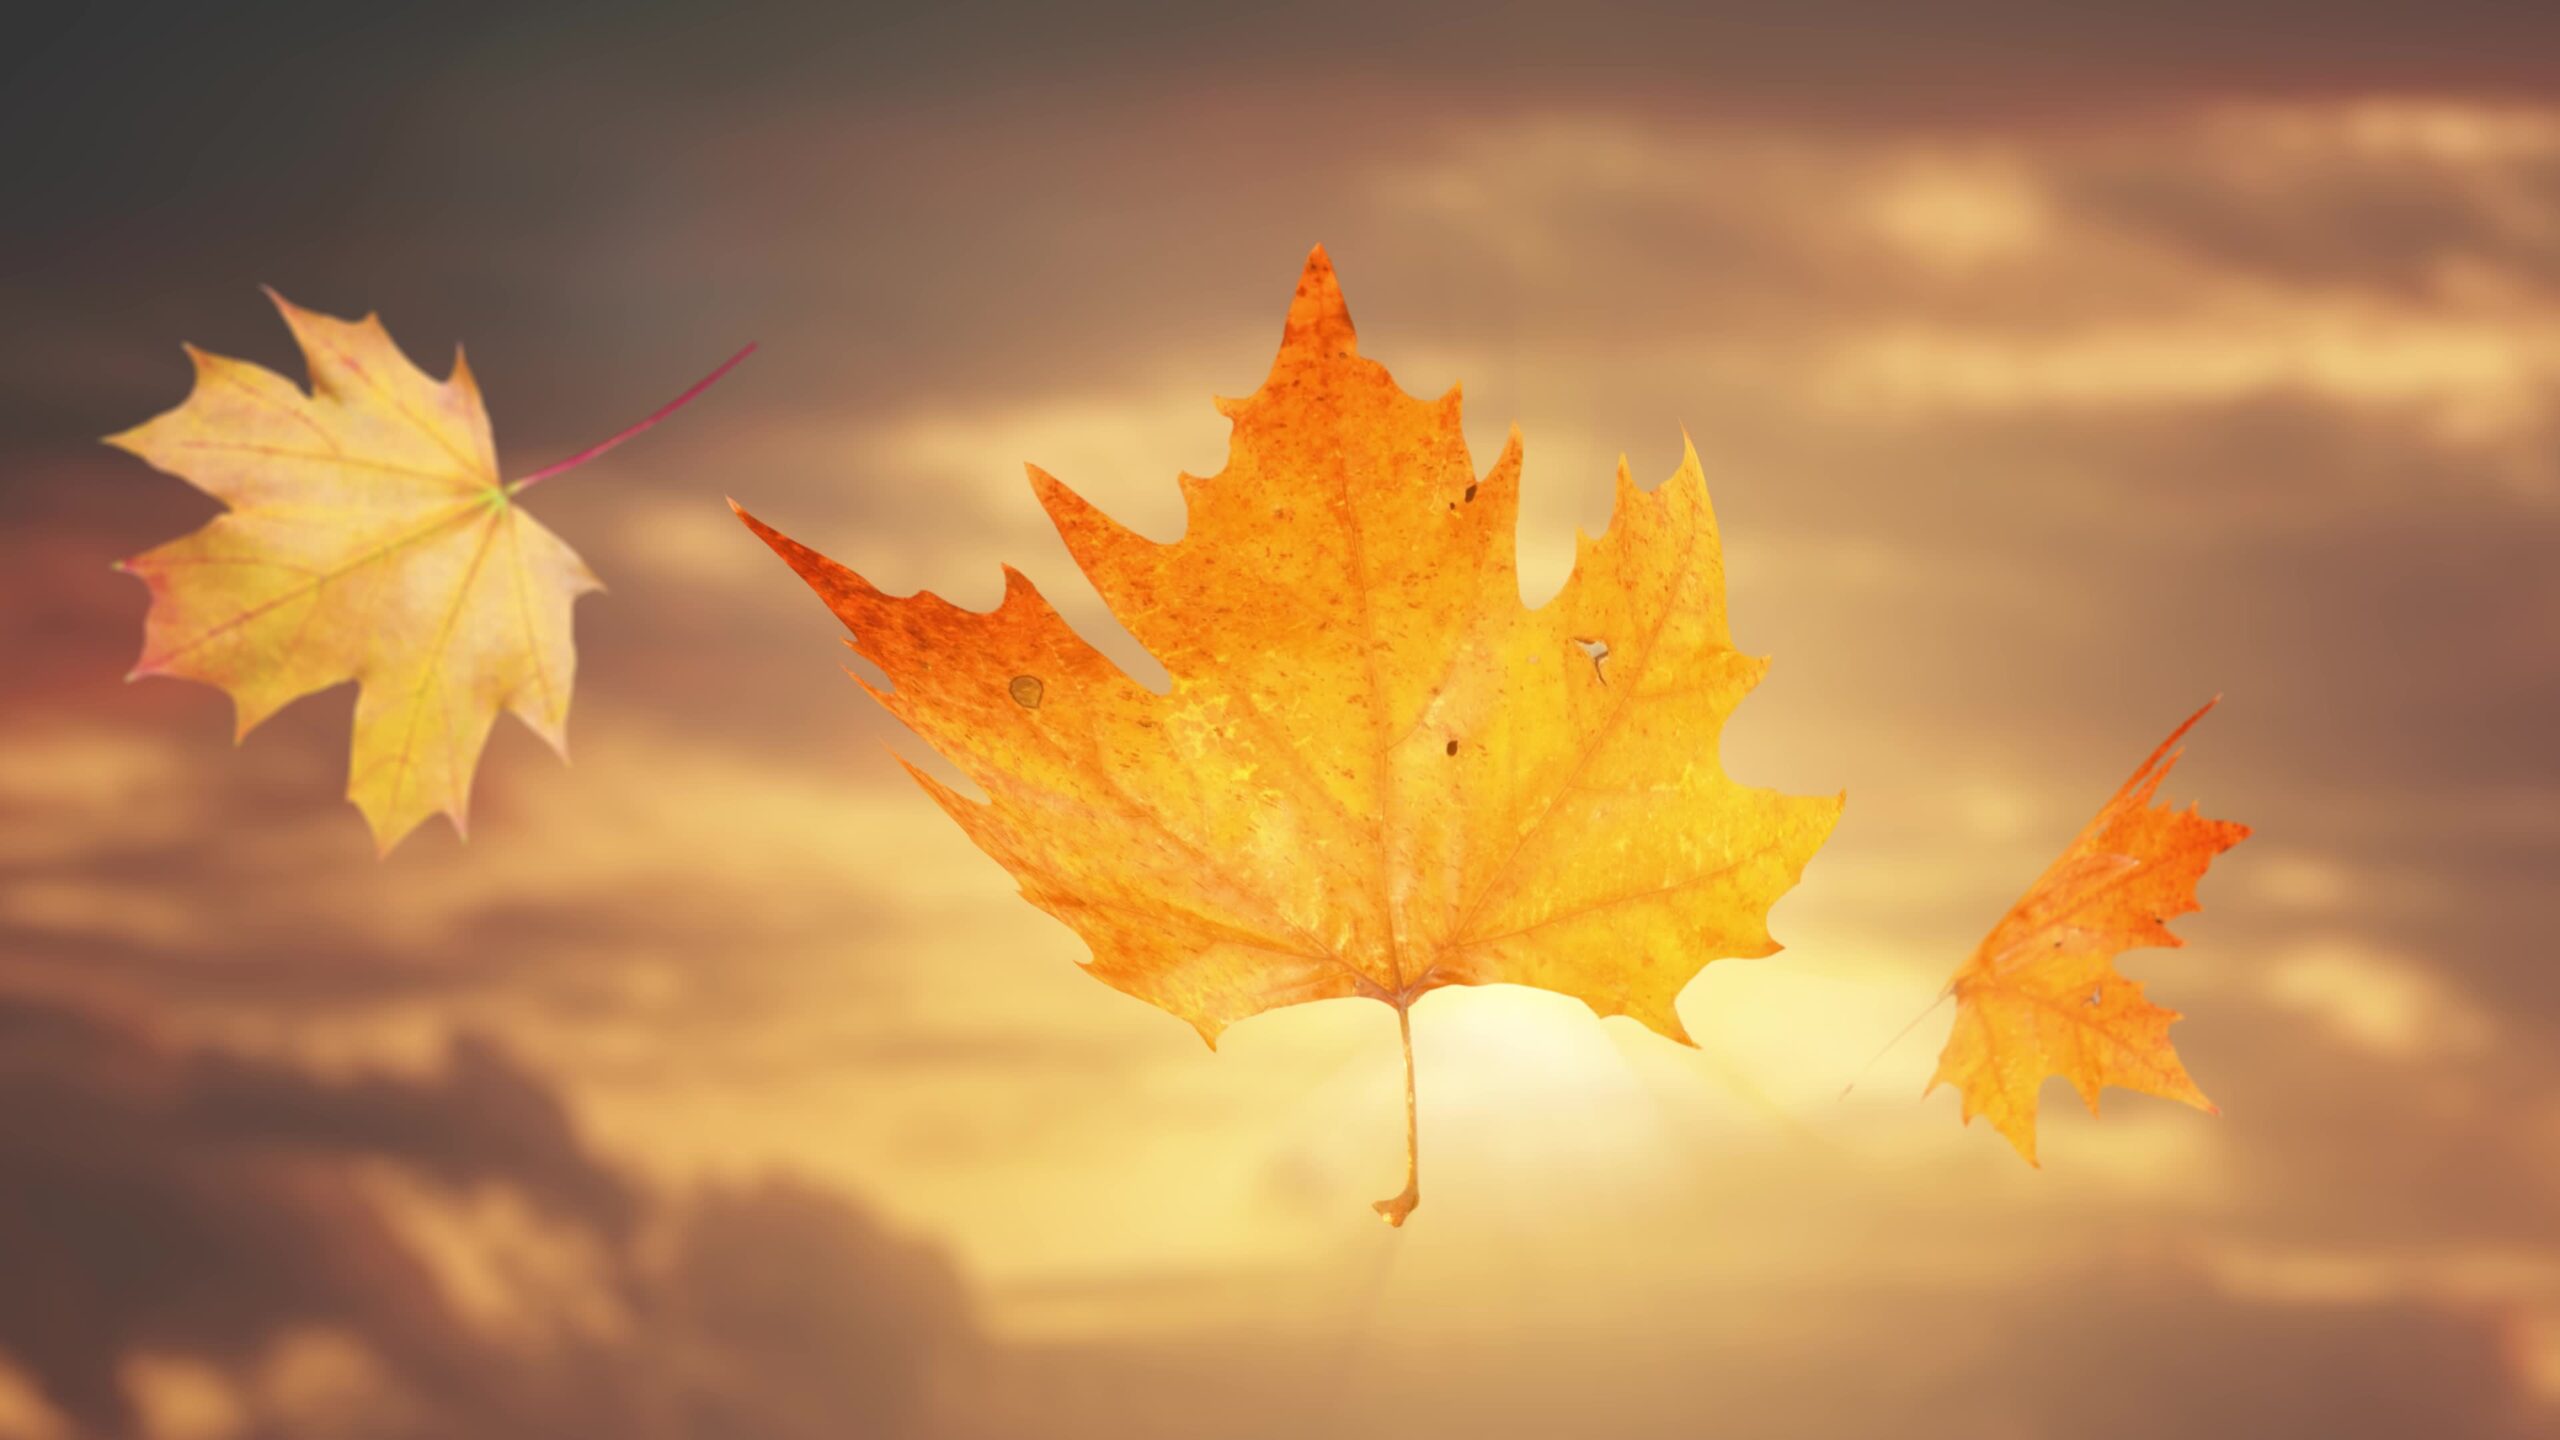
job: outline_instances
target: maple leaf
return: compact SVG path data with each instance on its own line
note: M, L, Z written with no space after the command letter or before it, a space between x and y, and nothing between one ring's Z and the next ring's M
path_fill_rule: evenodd
M1408 1148L1405 1191L1376 1208L1399 1225L1419 1198L1409 1007L1442 986L1517 982L1563 993L1686 1042L1673 1000L1710 959L1774 953L1764 918L1835 824L1840 798L1797 798L1734 783L1716 760L1721 724L1766 668L1730 643L1719 541L1694 451L1650 493L1618 471L1614 519L1602 538L1581 537L1573 576L1544 607L1524 608L1513 563L1520 434L1481 478L1470 467L1456 391L1424 403L1361 355L1330 261L1319 247L1305 265L1269 378L1250 399L1218 402L1233 426L1228 464L1217 477L1182 477L1189 524L1181 540L1160 544L1120 527L1035 466L1032 486L1081 568L1171 679L1162 695L1135 682L1079 637L1011 566L996 610L972 612L925 592L897 598L740 511L742 517L828 604L893 688L864 687L986 792L982 803L906 767L979 846L1014 873L1025 896L1085 939L1094 977L1189 1021L1212 1045L1225 1025L1275 1006L1360 995L1394 1007L1405 1053Z
M575 666L570 610L577 596L602 587L578 556L516 503L523 489L599 456L679 409L754 349L750 345L659 412L579 455L513 482L500 482L485 404L459 348L450 378L436 382L406 359L374 315L352 323L303 309L267 291L305 355L312 392L256 364L187 348L195 383L182 405L106 441L224 501L228 511L192 534L117 564L150 588L143 653L127 679L166 674L217 685L233 697L238 739L294 699L351 679L358 683L348 792L384 853L439 810L466 832L470 782L497 712L510 710L562 755Z
M2170 734L1981 942L1948 987L1959 1003L1952 1031L1928 1090L1945 1083L1959 1088L1963 1122L1983 1115L2034 1165L2037 1091L2054 1074L2069 1078L2094 1114L2107 1084L2149 1093L2220 1113L2191 1080L2166 1033L2179 1014L2146 1001L2141 986L2115 971L2112 958L2130 947L2184 945L2166 922L2200 908L2194 889L2214 858L2250 835L2248 826L2150 802L2178 758L2177 744L2217 701L2209 701Z

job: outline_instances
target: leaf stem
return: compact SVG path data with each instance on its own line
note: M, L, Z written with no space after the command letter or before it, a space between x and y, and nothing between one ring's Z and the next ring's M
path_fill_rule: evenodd
M1949 983L1928 1006L1914 1015L1895 1035L1876 1051L1843 1088L1838 1098L1845 1100L1873 1067L1942 1004L1956 993L1955 984Z
M680 395L639 421L614 435L566 459L512 482L507 488L509 494L518 494L544 480L586 464L659 423L695 399L759 347L751 341Z
M1395 1004L1404 1061L1404 1094L1407 1135L1407 1167L1404 1188L1398 1195L1374 1203L1373 1207L1390 1227L1400 1227L1419 1203L1418 1172L1418 1115L1409 1002Z

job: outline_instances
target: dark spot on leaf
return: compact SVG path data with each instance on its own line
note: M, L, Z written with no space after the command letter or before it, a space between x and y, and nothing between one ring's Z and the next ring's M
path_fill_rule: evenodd
M1447 742L1445 752L1448 756L1455 756L1458 752L1459 744L1456 740L1452 739Z
M1463 494L1463 500L1471 502L1476 497L1478 490L1478 484L1470 483L1466 488Z
M1035 676L1021 675L1013 678L1008 684L1008 692L1015 701L1026 709L1037 709L1041 703L1044 691L1043 682Z

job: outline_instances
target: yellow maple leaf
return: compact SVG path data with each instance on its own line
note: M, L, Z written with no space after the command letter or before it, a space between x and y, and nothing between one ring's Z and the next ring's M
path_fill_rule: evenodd
M1959 1089L1963 1122L1983 1115L2034 1165L2037 1094L2047 1077L2065 1076L2095 1114L2104 1085L2143 1091L2219 1113L2188 1075L2166 1032L2180 1014L2146 1001L2141 986L2115 971L2112 958L2130 947L2184 945L2165 922L2199 908L2194 888L2214 858L2250 835L2249 827L2150 802L2177 759L2176 745L2215 702L2206 702L2159 746L1979 945L1949 985L1959 1004L1954 1025L1928 1089L1951 1083Z
M577 555L515 502L522 489L601 454L682 406L747 352L644 421L576 457L514 482L501 482L483 397L459 349L450 378L437 382L409 362L374 316L351 322L307 311L268 291L307 359L311 393L264 367L186 347L196 380L182 405L106 441L209 493L229 509L198 531L119 564L151 589L143 653L129 678L168 674L217 685L233 697L238 738L294 699L351 679L358 683L348 796L362 811L383 854L439 810L464 830L472 775L498 710L509 710L563 755L575 660L570 611L577 596L602 587Z
M1304 268L1269 378L1252 398L1219 402L1233 426L1227 468L1214 478L1183 477L1189 528L1166 545L1121 528L1035 466L1031 483L1080 567L1172 678L1163 695L1136 683L1081 639L1011 566L999 608L975 613L925 592L900 598L739 512L831 607L893 688L864 687L986 792L982 803L907 768L1033 901L1087 941L1092 975L1190 1022L1213 1044L1223 1026L1274 1006L1359 995L1394 1007L1405 1047L1408 1143L1406 1188L1376 1208L1398 1225L1419 1200L1409 1007L1439 986L1517 982L1563 993L1686 1042L1674 998L1710 959L1774 953L1764 916L1834 826L1840 799L1793 797L1733 782L1716 759L1720 726L1766 667L1730 643L1719 540L1694 451L1660 488L1638 490L1620 462L1614 521L1601 538L1582 537L1572 578L1544 607L1523 606L1514 569L1519 432L1480 478L1463 444L1458 392L1424 403L1361 355L1331 265L1319 247Z

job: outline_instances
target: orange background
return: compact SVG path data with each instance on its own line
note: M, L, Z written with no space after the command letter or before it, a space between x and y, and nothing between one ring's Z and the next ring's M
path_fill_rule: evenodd
M2560 1421L2560 970L2549 960L2560 837L2560 104L2560 21L2505 7L2152 6L2126 20L2056 7L1826 2L1751 13L1274 7L1245 17L955 5L926 14L384 11L64 18L11 44L0 303L0 1436L226 1440L950 1436L2524 1436ZM1622 451L1650 484L1694 435L1725 532L1735 636L1776 665L1725 736L1737 778L1851 800L1835 838L1772 918L1784 955L1715 965L1683 997L1698 1054L1533 991L1439 992L1415 1010L1430 1199L1401 1234L1375 1223L1401 1152L1400 1063L1386 1010L1338 1002L1259 1017L1207 1053L1187 1027L1079 976L1073 936L1034 912L896 770L909 740L840 675L836 626L726 511L726 494L889 587L991 605L1008 559L1141 673L1030 501L1027 459L1159 539L1181 525L1174 473L1218 468L1225 427L1208 403L1261 378L1303 254L1331 250L1369 353L1422 395L1463 380L1478 462L1524 428L1523 588L1555 587ZM338 315L374 310L430 369L467 338L510 475L544 466L637 418L749 338L761 353L677 420L532 498L611 588L584 602L571 769L502 723L464 844L435 824L379 865L342 790L349 691L303 702L234 751L221 695L164 681L124 687L145 597L106 563L201 523L209 501L95 442L184 395L180 340L293 370L259 282ZM2219 691L2168 791L2258 830L2206 883L2187 949L2132 956L2222 1119L2121 1095L2099 1121L2050 1089L2039 1173L1921 1088L1944 1010L1841 1092L2159 736Z

